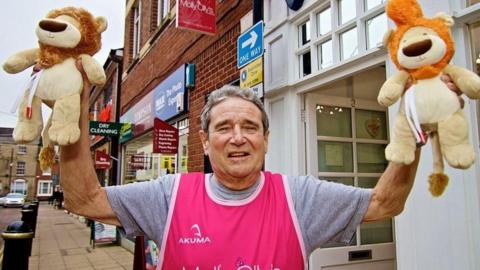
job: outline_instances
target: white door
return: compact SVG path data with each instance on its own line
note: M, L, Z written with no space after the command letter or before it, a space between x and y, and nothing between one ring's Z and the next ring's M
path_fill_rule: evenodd
M316 175L321 179L332 181L354 186L370 188L374 186L387 165L384 155L384 150L388 142L388 135L387 112L374 101L363 99L329 96L314 94L307 94L306 98L307 144L315 147L307 147L307 166L308 174ZM316 250L310 258L310 269L347 269L390 270L395 269L395 252L393 219L360 225L351 243L347 246L330 245Z

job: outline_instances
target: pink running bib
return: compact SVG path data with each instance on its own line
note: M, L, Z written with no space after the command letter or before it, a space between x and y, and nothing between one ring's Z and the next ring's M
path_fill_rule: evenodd
M281 175L264 172L257 190L249 197L240 201L221 201L214 197L204 174L198 173L183 174L175 183L165 230L157 269L171 270L289 270L306 269L306 262L305 251L286 177Z

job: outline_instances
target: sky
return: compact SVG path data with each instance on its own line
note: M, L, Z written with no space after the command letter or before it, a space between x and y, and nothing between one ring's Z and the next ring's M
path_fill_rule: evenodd
M38 21L45 17L48 12L53 9L69 6L81 7L86 9L91 12L94 16L105 16L108 22L108 28L102 34L102 49L93 57L103 66L111 49L123 48L125 5L125 1L119 0L67 0L63 1L57 0L16 0L14 1L2 1L2 6L0 9L0 66L2 66L6 59L11 55L22 50L38 47L37 39L35 33L35 29ZM14 127L17 119L16 112L12 114L11 110L18 96L22 95L31 73L31 69L15 74L8 74L0 67L0 127ZM50 109L43 105L43 113L45 123L50 112Z

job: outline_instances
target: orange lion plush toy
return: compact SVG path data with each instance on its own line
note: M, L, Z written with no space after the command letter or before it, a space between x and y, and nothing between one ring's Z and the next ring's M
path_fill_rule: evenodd
M434 172L429 176L430 191L433 196L441 196L448 182L448 177L444 173L443 156L453 168L467 169L472 165L475 159L475 153L468 137L468 123L456 94L447 87L445 83L441 81L440 76L444 73L449 75L460 90L470 98L475 99L480 98L480 79L475 73L460 67L449 64L454 52L454 43L449 29L454 23L452 18L446 14L440 13L431 18L424 17L420 6L416 0L389 0L386 7L387 16L396 23L396 30L389 30L384 38L384 44L388 47L391 59L400 71L386 81L382 87L378 96L378 101L381 105L390 106L402 97L400 110L395 122L393 138L385 151L387 160L398 163L409 164L414 161L414 154L417 143L425 143L428 135L432 143L434 163ZM412 85L408 90L404 91L406 85L410 78Z

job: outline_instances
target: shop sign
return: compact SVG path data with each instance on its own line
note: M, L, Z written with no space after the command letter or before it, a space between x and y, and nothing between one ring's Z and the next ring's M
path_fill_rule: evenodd
M121 136L120 141L122 143L133 137L137 136L141 134L147 130L153 127L153 97L153 91L151 91L130 109L124 114L120 117L120 122L132 124L130 125L132 126L123 128L123 132ZM129 134L129 127L131 130L131 137Z
M207 34L215 34L216 30L216 0L178 0L177 5L177 10L176 27L181 28L187 29Z
M98 135L114 137L119 136L122 124L121 123L109 122L90 121L89 128L89 133L93 135Z
M138 170L142 170L147 168L148 160L150 157L144 153L140 153L132 155L129 163L129 167L132 169Z
M179 137L178 129L159 119L155 118L154 122L153 145L153 153L170 154L176 154L178 149Z
M240 70L240 87L243 88L249 88L263 82L263 60L262 58L258 58L258 59L249 64Z
M130 123L124 123L121 128L120 131L120 140L119 138L120 143L122 143L131 139L132 137L133 139L133 125Z
M102 151L96 150L95 153L95 168L98 169L109 169L111 165L111 158L109 154Z
M158 85L154 90L154 100L153 105L155 116L163 120L167 120L187 110L187 103L188 101L186 93L185 82L185 65L182 65L167 78Z

